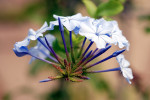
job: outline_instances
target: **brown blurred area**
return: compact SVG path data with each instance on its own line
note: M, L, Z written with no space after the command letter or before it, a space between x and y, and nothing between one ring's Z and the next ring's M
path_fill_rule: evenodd
M32 91L37 94L40 93L45 92L53 87L55 87L55 84L52 82L51 84L47 83L43 85L38 82L40 80L47 78L48 75L49 77L49 72L41 72L38 76L38 78L30 78L28 74L28 72L31 66L29 63L30 57L27 56L23 57L17 57L12 50L15 43L16 42L21 41L26 37L29 28L38 29L42 23L40 24L26 20L22 22L17 22L13 21L13 17L11 20L11 16L7 21L3 16L5 16L1 14L4 14L9 15L10 13L14 14L21 11L27 5L32 2L34 2L37 0L0 0L0 14L4 20L0 19L0 100L6 95L6 99L4 100L10 100L8 99L7 99L7 95L11 95L11 98L13 98L13 100L37 100L37 98L35 94L29 93L27 92L26 94L26 87L29 88L30 91ZM25 91L25 93L20 93L23 91Z
M14 92L13 97L14 95L13 100L37 100L34 94L19 94L15 93L20 91L16 90L23 87L30 87L37 94L46 91L50 90L56 86L55 82L40 84L39 85L38 81L45 78L49 75L49 71L42 71L42 72L38 74L38 76L33 78L28 76L29 67L30 67L28 63L30 58L30 57L27 56L19 58L14 54L12 49L15 42L23 40L26 36L29 28L38 29L42 24L35 22L28 20L21 22L17 22L11 21L11 19L8 20L10 21L2 20L0 18L0 100L5 94L10 92ZM122 83L121 81L126 81L123 79L119 79L124 77L118 77L117 73L115 74L114 75L112 80L112 74L114 73L105 73L106 79L109 83L111 83L119 94L120 89L124 88L118 85L121 83L127 87L126 89L128 89L126 95L130 95L131 96L127 99L122 99L123 100L141 100L139 95L138 95L140 91L144 91L149 89L150 87L150 71L149 73L150 67L150 36L149 34L145 34L144 29L146 22L143 22L139 21L138 17L142 15L150 14L150 1L148 0L132 0L133 5L133 9L131 11L122 13L117 17L113 17L118 21L121 31L122 29L123 33L127 38L130 42L130 49L129 51L125 53L126 57L130 62L131 63L131 67L135 76L135 80L133 80L133 85L129 85L125 82ZM10 12L19 12L24 7L28 4L32 2L35 2L37 0L0 0L0 15L3 14L7 14ZM83 14L83 15L87 15L87 14L84 7L80 7L80 4L79 7L76 11L77 13L79 12ZM117 64L112 61L113 62L104 63L104 65L109 65L113 64L115 65ZM99 97L97 93L96 95L94 100L100 100L95 98ZM137 85L139 89L135 90L134 86ZM106 99L107 100L108 99L104 97L104 99ZM75 87L78 88L80 87Z

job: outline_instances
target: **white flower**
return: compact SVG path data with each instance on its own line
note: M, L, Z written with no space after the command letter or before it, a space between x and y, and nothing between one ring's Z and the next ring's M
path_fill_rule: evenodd
M73 32L78 33L78 31L80 27L79 27L81 22L87 21L86 20L90 17L82 17L82 16L79 12L78 14L71 16L66 16L68 17L61 16L53 15L54 18L58 20L58 16L61 20L61 22L67 29L67 30L71 31L75 31ZM59 21L53 21L51 22L50 23L50 28L52 28L53 29L55 25L59 25L58 22Z
M113 39L115 43L113 44L117 45L118 43L119 48L127 47L126 48L128 51L129 49L129 45L130 45L127 39L122 35L122 31L119 29L118 24L116 21L113 22L114 28L112 35L112 39Z
M96 20L92 18L89 19L85 22L81 22L80 25L79 34L86 37L92 41L93 41L97 44L96 45L99 49L104 48L106 47L106 43L113 44L118 44L119 48L123 48L125 46L128 48L129 45L127 40L126 39L122 34L121 30L118 27L118 25L116 21L107 21L102 18L98 20Z
M45 22L41 28L36 31L32 30L34 29L29 29L28 34L28 39L32 40L36 40L38 37L42 36L43 38L43 33L47 31L48 30L53 30L49 27L48 26L47 22Z
M130 67L129 69L130 63L123 57L125 56L121 54L116 57L116 58L120 66L121 71L123 76L125 77L129 84L131 84L131 81L129 80L133 79L132 69Z
M37 45L36 46L31 48L29 51L31 54L42 59L44 59L48 57L52 59L53 61L54 59L50 54L49 50L45 47L38 41ZM45 36L47 39L50 46L52 46L52 44L55 39L55 37L53 35L49 34L45 35ZM31 62L33 61L37 58L33 57L32 57L29 63L33 63ZM46 44L45 39L43 38L40 39Z
M92 41L94 41L96 44L97 48L102 49L100 48L104 48L106 47L106 43L114 43L112 38L111 38L113 27L113 26L112 22L108 22L103 19L98 20L92 19L87 20L86 22L82 22L80 25L80 27L79 34L86 37Z

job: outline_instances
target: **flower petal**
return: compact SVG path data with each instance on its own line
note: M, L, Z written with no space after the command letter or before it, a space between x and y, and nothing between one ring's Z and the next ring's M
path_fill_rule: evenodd
M128 67L130 66L130 64L124 57L121 53L120 55L119 55L116 57L118 62L120 65L121 70L122 74L131 85L131 81L129 80L133 79L132 69Z
M31 54L42 59L44 59L48 57L54 59L51 55L50 57L50 53L48 49L39 42L38 42L36 46L31 48L29 51ZM55 37L53 35L49 34L45 35L46 39L47 38L49 45L53 46L52 45L52 44L55 39ZM29 63L31 64L35 59L36 58L32 57ZM46 44L45 39L43 38L40 39Z

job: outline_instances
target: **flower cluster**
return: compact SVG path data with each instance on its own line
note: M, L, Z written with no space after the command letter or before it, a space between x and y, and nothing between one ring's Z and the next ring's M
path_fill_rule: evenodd
M107 21L102 18L100 19L95 19L88 17L84 17L80 14L76 14L76 15L66 17L54 15L55 20L57 21L51 21L49 26L46 22L44 24L39 30L35 31L33 29L29 29L28 35L23 41L15 43L13 50L18 57L21 57L25 55L29 55L32 56L30 63L34 60L37 59L41 60L47 63L48 63L55 68L60 72L60 75L56 76L51 76L47 78L49 79L42 80L39 82L46 82L54 80L63 78L70 81L75 82L81 82L81 81L90 79L90 78L86 76L91 73L97 73L115 71L121 71L123 76L125 77L127 81L131 84L131 79L133 79L132 71L129 67L129 63L124 57L121 53L125 52L124 51L129 49L129 43L126 38L122 35L122 31L120 30L116 21ZM56 38L52 35L48 34L44 36L43 37L43 33L49 30L53 30L54 26L58 26L59 24L59 28L61 35L67 59L63 59L57 54L55 52L52 46L52 44L55 39ZM116 68L110 69L105 70L95 71L90 70L90 68L110 59L116 57L117 60L120 66ZM72 35L73 33L78 34L85 37L82 44L80 49L78 52L77 56L74 55L74 51L72 39ZM119 48L126 48L124 49L115 51L114 53L107 57L95 63L91 64L89 64L90 61L92 63L93 60L101 55L111 48L111 44L118 45ZM69 31L70 45L70 52L68 52L64 35L64 27ZM29 46L31 40L36 40L38 41L36 46L29 49L28 48L28 44ZM90 50L90 46L91 47L94 42L96 45L96 49L94 50ZM89 45L85 48L85 44L88 39L90 41ZM45 59L48 57L50 61Z

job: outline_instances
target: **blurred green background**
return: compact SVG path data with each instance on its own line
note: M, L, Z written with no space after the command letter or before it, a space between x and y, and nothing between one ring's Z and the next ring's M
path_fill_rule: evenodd
M150 1L148 0L8 0L0 0L0 100L150 100L150 78L149 80L150 74L149 72L150 68L150 61L149 63L150 55L150 5L149 7ZM133 83L132 85L129 85L119 72L114 72L90 75L91 80L85 81L80 83L76 83L60 81L54 81L46 83L38 83L39 80L47 78L49 76L56 74L54 69L50 67L46 64L40 61L37 61L30 65L28 64L30 57L26 56L20 58L16 57L12 50L13 46L15 42L23 40L26 36L29 28L37 29L46 21L48 22L54 20L53 14L65 16L70 16L77 13L82 13L83 16L90 16L95 18L99 18L103 17L108 20L114 20L118 21L120 29L130 42L130 51L125 53L126 58L130 61L134 76ZM110 68L118 66L114 58L100 65L98 65L105 69L105 66ZM51 33L57 36L58 42L59 40L60 36L56 26L56 30ZM100 59L108 55L117 49L115 47L109 51L108 54L104 54ZM61 44L59 48L54 48L56 52L61 53ZM55 45L59 45L56 42Z

